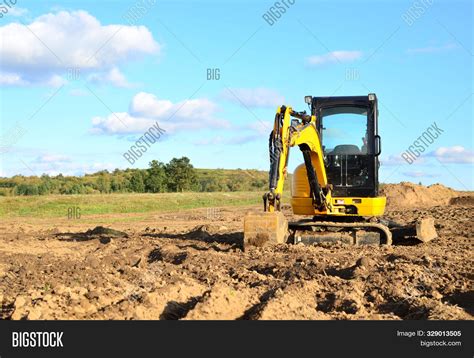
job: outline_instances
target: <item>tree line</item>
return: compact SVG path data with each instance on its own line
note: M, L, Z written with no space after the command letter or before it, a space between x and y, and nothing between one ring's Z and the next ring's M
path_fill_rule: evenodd
M44 174L40 176L23 176L19 175L9 178L0 178L0 196L21 195L77 194L141 193L158 193L191 191L202 192L221 191L266 190L268 172L253 170L197 169L193 167L188 157L172 158L167 164L153 159L147 169L127 169L123 170L117 169L111 172L105 170L82 176L64 176L60 174L56 176L51 176Z

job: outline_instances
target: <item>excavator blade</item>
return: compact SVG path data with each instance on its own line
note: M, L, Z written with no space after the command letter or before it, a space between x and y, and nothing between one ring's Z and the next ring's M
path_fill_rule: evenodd
M244 218L244 248L247 246L258 246L260 247L273 244L286 243L288 235L288 223L282 212L278 211L274 212L248 213Z

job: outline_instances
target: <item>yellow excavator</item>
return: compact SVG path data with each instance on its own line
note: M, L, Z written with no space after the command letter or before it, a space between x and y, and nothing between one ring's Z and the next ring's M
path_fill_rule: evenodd
M392 245L392 232L399 238L414 238L426 242L437 236L432 218L421 219L411 225L402 226L381 218L385 210L386 198L379 195L378 170L380 165L381 139L378 133L378 103L376 94L371 93L365 96L319 97L306 96L305 101L310 109L310 114L295 111L290 107L282 106L277 109L273 128L269 140L270 167L269 174L269 191L263 195L264 212L246 214L244 221L244 245L262 246L269 244L292 242L308 244L328 242L340 242L357 245L376 244ZM313 217L288 223L281 211L284 182L287 176L290 148L297 146L301 150L304 162L294 170L291 186L291 205L293 214Z

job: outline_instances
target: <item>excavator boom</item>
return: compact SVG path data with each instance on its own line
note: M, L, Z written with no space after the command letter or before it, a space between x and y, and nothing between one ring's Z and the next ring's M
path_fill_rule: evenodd
M327 181L327 177L324 165L324 160L321 144L316 126L316 117L308 115L304 112L296 112L290 107L282 106L277 109L273 129L270 135L269 142L270 165L269 182L269 192L264 194L264 210L271 212L275 210L280 210L281 200L285 180L287 176L287 169L290 150L291 147L297 146L301 149L308 175L308 179L311 190L312 197L317 208L323 211L331 207L330 199L330 190ZM295 122L291 118L299 119L301 121Z

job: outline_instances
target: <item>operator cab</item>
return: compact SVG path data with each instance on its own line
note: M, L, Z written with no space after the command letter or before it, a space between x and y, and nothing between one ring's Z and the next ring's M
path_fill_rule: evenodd
M311 106L311 113L316 116L317 127L322 145L324 155L325 167L329 181L333 186L332 192L334 197L376 197L378 193L378 175L380 147L380 139L378 135L377 122L378 117L377 98L375 94L370 94L366 96L322 97L305 97L305 102Z

